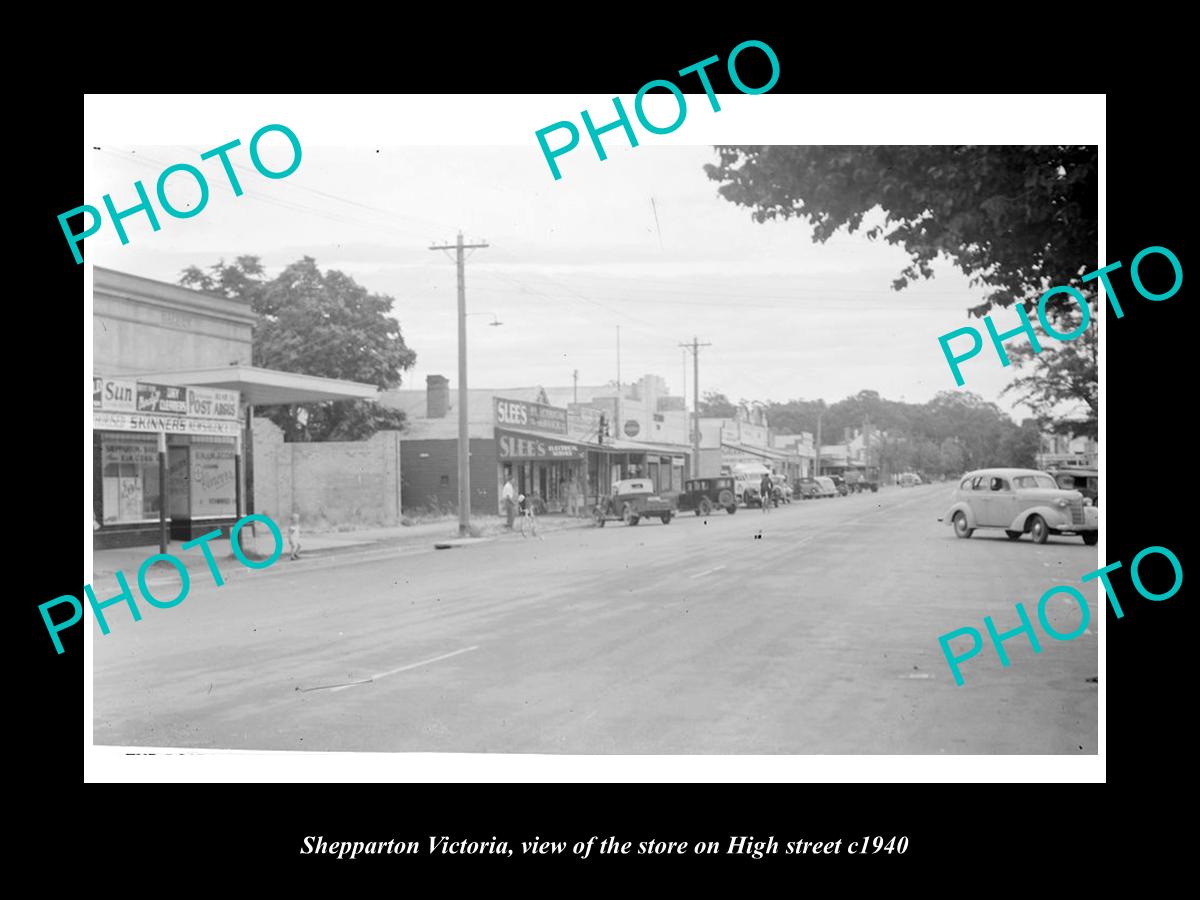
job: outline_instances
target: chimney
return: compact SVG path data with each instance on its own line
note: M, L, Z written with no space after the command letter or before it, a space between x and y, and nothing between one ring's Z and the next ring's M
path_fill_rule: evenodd
M428 375L426 379L427 387L427 418L445 418L449 407L449 383L446 377L439 375Z

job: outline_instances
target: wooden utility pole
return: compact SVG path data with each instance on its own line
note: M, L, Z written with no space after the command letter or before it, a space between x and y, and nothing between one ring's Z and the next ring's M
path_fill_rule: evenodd
M464 537L469 535L470 504L471 498L470 487L467 371L465 276L465 263L464 250L486 248L486 243L464 244L461 230L454 245L432 245L429 250L456 250L458 323L458 388L459 398L458 421L458 482L459 536Z
M678 345L693 353L693 411L693 457L691 471L691 478L700 477L700 412L699 408L700 394L698 383L699 361L699 347L710 347L711 343L700 343L695 335L691 344L683 343Z

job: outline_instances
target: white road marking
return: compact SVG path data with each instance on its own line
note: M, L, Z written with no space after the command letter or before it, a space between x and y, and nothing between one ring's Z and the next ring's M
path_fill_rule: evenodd
M361 684L374 682L388 676L420 667L478 649L478 644L438 656L373 675L368 680L351 684L338 686L331 689L331 693L346 689Z
M689 576L689 578L693 579L702 577L724 569L727 567L725 565L721 565Z

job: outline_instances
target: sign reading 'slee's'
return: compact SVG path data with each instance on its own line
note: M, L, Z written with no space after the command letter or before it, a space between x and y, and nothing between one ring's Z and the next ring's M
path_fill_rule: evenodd
M559 434L567 434L567 413L565 409L527 401L494 398L495 421L497 425L505 425Z

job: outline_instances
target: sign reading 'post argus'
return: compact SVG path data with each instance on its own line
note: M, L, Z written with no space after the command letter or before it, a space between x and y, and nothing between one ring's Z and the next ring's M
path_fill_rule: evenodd
M104 430L158 432L186 434L237 436L240 427L239 406L240 396L237 391L148 383L95 376L93 380L93 428Z

